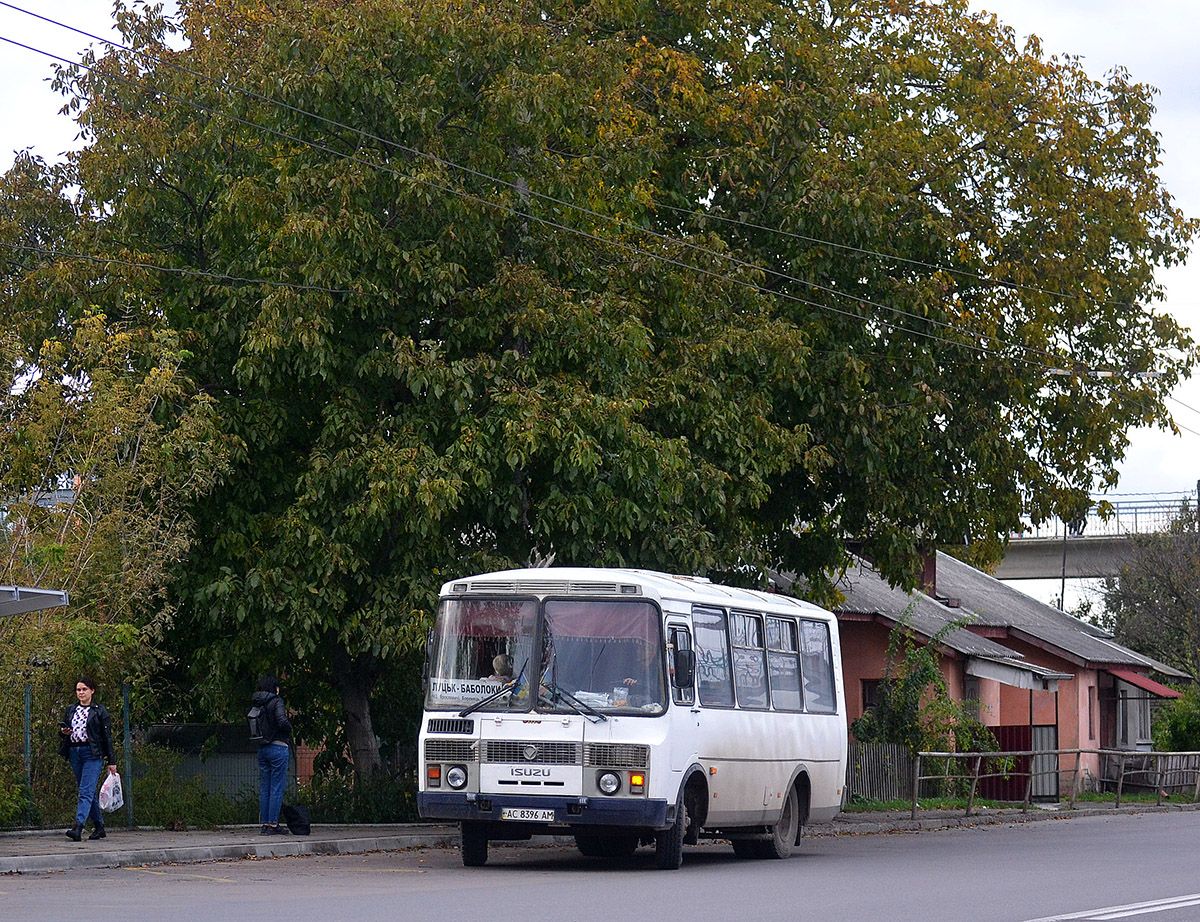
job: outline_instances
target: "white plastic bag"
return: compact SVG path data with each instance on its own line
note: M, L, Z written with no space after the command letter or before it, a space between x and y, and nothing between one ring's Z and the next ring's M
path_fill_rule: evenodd
M118 773L110 772L101 787L99 794L99 804L102 811L111 812L121 808L124 803L122 784Z

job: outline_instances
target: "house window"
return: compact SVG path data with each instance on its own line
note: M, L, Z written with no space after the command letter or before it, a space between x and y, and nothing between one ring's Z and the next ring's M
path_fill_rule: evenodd
M875 706L879 703L880 697L881 679L863 679L861 682L862 706L864 713L869 709Z
M1095 686L1089 685L1087 688L1088 696L1087 709L1088 731L1088 740L1096 740L1096 712L1097 690Z

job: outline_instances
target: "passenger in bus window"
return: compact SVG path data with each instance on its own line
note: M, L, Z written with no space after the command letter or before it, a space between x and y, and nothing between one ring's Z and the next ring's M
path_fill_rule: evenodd
M488 679L506 683L512 681L513 677L513 662L511 656L502 653L495 656L493 660L493 674L487 677Z

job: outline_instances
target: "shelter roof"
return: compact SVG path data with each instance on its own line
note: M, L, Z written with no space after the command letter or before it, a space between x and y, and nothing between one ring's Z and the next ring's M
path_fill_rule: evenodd
M69 602L68 594L63 591L28 587L0 585L0 618L55 607L66 606Z

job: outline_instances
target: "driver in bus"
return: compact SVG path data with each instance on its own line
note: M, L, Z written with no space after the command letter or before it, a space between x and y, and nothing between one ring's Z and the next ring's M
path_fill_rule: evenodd
M637 644L635 658L627 670L628 674L621 680L620 685L626 689L627 698L630 705L639 706L657 702L657 691L660 684L656 671L658 664L655 645L642 642Z

